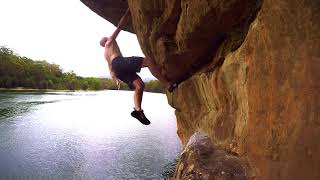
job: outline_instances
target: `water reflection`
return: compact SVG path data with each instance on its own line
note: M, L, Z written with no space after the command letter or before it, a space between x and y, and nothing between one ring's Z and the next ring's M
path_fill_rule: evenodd
M173 110L168 106L164 95L159 94L145 93L143 106L146 114L152 121L151 126L144 126L130 116L133 105L132 98L132 92L108 91L109 92L89 93L84 92L78 93L60 93L30 94L0 94L0 120L0 165L0 177L18 179L19 177L37 179L41 178L70 179L162 179L162 173L165 165L173 161L180 152L180 143L176 134L176 124Z
M67 99L49 99L45 100L44 95L47 95L47 93L41 92L36 93L32 92L19 93L15 92L16 93L4 92L0 92L0 120L6 118L13 118L24 113L28 112L30 108L33 108L34 106L49 103L55 103L60 101L69 100Z

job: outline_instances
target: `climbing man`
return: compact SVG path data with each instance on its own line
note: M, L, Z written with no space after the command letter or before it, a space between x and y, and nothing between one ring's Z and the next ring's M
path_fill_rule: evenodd
M105 48L104 56L108 63L110 74L112 78L117 84L119 89L120 85L119 80L127 84L132 89L134 89L134 110L130 115L139 120L142 124L149 125L150 121L146 117L141 107L142 98L144 89L144 83L140 77L135 73L140 72L141 68L147 67L154 76L171 92L177 87L177 84L169 81L166 77L162 76L160 69L156 65L152 59L148 57L134 57L136 56L128 57L123 57L118 45L116 39L121 30L126 18L130 12L128 7L126 12L118 24L116 29L110 37L103 37L100 42L100 45Z

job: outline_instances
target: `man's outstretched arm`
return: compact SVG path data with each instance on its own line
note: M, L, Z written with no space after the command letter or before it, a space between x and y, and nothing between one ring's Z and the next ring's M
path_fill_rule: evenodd
M111 42L113 40L115 40L120 32L121 31L126 19L126 17L129 13L130 12L129 7L126 11L126 12L121 18L118 24L116 29L111 36L110 36L108 41Z

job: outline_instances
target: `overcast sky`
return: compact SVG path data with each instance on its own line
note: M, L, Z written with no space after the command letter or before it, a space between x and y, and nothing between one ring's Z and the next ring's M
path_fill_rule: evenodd
M103 57L103 48L99 46L99 42L102 36L110 36L115 29L113 25L94 13L78 0L0 0L0 46L6 46L12 49L20 55L28 57L35 60L45 60L49 62L58 64L66 71L73 70L77 75L84 76L105 76L109 74L106 62ZM122 31L117 39L120 48L124 56L144 56L141 50L135 35L127 32ZM143 70L141 76L145 78L153 78L148 70Z

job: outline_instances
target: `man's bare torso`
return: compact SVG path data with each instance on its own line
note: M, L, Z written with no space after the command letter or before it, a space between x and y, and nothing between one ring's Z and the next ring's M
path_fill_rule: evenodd
M105 46L105 52L104 54L105 58L108 62L109 66L111 66L113 59L120 56L121 58L122 56L122 54L118 45L116 41L117 40L112 40L111 42L107 42Z
M116 41L117 40L112 40L109 42L107 41L105 45L105 50L104 55L106 60L107 60L110 73L112 79L116 80L116 76L115 73L112 68L112 61L117 57L122 57L122 54L118 45Z

